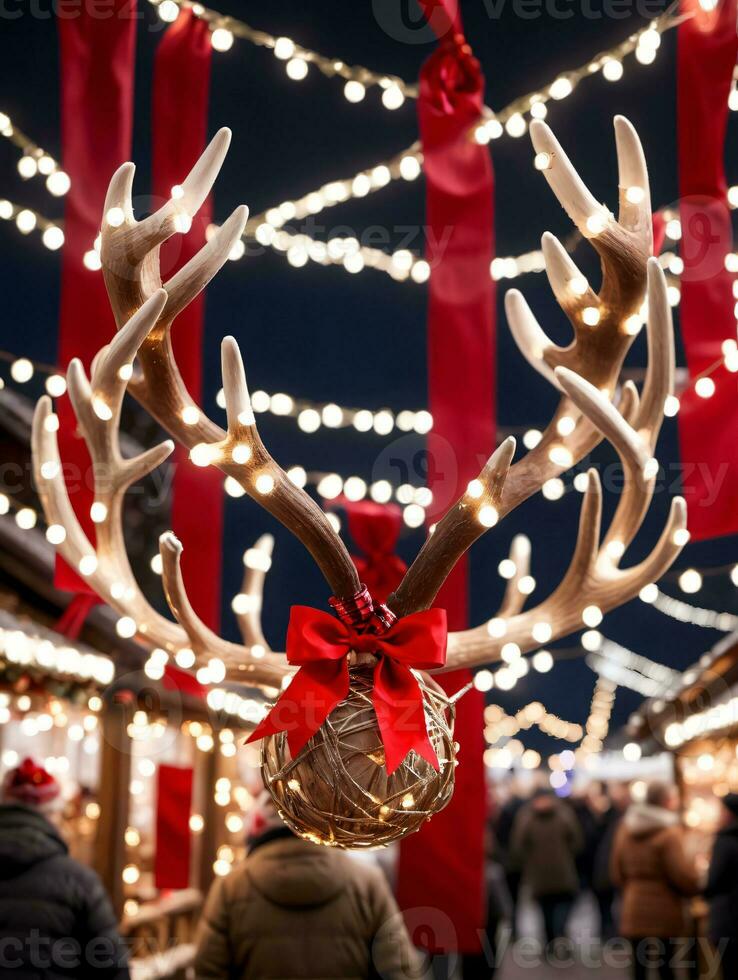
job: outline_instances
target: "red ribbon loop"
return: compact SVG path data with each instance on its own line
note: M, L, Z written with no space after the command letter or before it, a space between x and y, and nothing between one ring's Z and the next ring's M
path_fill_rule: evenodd
M373 702L384 747L387 772L393 773L412 749L438 769L438 761L426 729L422 691L410 668L424 670L438 668L445 663L447 631L445 610L433 609L411 615L397 621L383 634L362 633L322 611L303 606L292 607L287 635L287 662L301 667L274 707L249 738L250 742L282 731L286 732L291 753L294 757L320 728L332 710L347 696L349 688L348 656L350 652L375 654L378 658L374 670Z

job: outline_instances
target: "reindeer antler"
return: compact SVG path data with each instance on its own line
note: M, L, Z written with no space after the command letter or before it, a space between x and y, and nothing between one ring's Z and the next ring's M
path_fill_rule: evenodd
M553 344L540 327L522 295L514 289L506 294L506 308L512 332L523 354L564 396L537 446L509 469L496 501L495 523L543 486L587 455L603 437L617 435L613 413L603 414L604 396L595 397L597 389L613 396L623 359L640 325L646 282L646 263L653 247L648 177L643 152L637 134L629 122L621 116L614 118L620 182L620 212L618 221L591 196L548 126L537 120L530 125L537 163L565 210L601 256L602 283L599 295L594 292L558 240L547 232L542 239L547 274L555 296L569 318L575 333L572 343L564 349ZM400 615L430 607L448 572L472 541L486 529L477 525L475 535L465 529L475 526L477 481L473 481L452 512L456 514L453 534L439 536L438 530L448 522L448 514L428 540L388 604ZM556 370L568 369L595 387L574 399ZM674 368L656 355L654 370L669 373Z
M259 436L251 408L237 342L228 338L223 347L224 385L230 393L227 433L209 419L189 395L174 358L170 335L172 322L219 270L243 232L248 214L246 207L239 207L201 250L165 284L168 299L160 317L137 351L142 375L131 379L129 390L177 441L194 452L194 460L215 465L238 483L269 512L288 527L309 550L337 597L355 595L360 583L349 554L324 513L302 488L296 487L268 453ZM101 239L101 258L106 287L119 329L161 285L158 248L177 231L186 231L217 177L231 141L230 129L220 129L174 197L152 215L139 222L134 219L131 194L135 166L126 162L113 176L107 193Z

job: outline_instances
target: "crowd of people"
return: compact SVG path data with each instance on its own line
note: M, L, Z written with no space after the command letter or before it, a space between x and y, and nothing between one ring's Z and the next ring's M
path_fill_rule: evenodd
M662 980L693 980L696 976L738 978L738 795L730 794L722 799L722 819L709 856L689 849L679 813L679 799L675 786L654 781L636 801L627 785L590 786L586 792L562 800L550 791L539 790L529 797L513 788L493 817L494 849L491 859L503 870L498 879L504 893L496 904L516 934L521 895L530 898L539 907L549 956L572 949L566 935L576 901L588 892L597 904L599 943L620 939L627 941L629 964L634 980L645 980L653 973ZM701 897L707 910L705 934L699 937L691 900Z
M538 905L545 938L542 954L561 967L574 948L567 936L576 902L585 890L599 913L599 948L618 943L634 980L738 979L738 794L723 797L723 819L709 856L694 856L686 843L673 786L651 783L639 800L632 799L628 786L592 787L584 794L563 800L543 788L526 797L509 782L505 798L495 807L489 824L488 918L483 957L472 957L463 964L463 977L492 977L499 962L497 939L507 932L514 950L524 939L520 925L522 902ZM299 839L280 821L266 792L249 816L246 859L210 889L197 932L194 973L197 980L266 980L270 978L419 978L432 976L432 965L414 947L381 866ZM55 825L60 798L58 782L41 767L27 760L5 777L0 798L0 976L54 980L130 980L126 946L118 933L112 907L95 873L72 859ZM701 895L710 914L699 941L690 902Z

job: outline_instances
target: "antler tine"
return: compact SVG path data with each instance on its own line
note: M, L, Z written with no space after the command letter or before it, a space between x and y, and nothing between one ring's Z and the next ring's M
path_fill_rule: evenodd
M45 395L39 400L34 413L32 436L32 453L35 482L48 526L56 528L55 545L65 561L85 578L99 595L120 614L134 619L138 631L150 645L176 650L186 645L188 639L181 630L151 607L139 589L126 558L122 529L122 497L128 484L115 479L115 465L111 482L115 490L101 490L97 475L106 468L95 464L96 502L99 507L94 516L101 519L96 524L96 546L92 545L80 524L72 506L62 472L51 400ZM173 446L170 442L147 453L149 469L154 469L171 451Z
M526 594L520 590L519 585L522 579L529 575L530 567L531 544L527 535L519 534L512 539L509 555L509 560L514 564L514 573L508 580L502 602L495 618L504 618L515 615L522 610L526 600Z
M261 613L263 601L263 591L266 574L271 565L274 543L273 535L265 534L256 541L253 547L247 550L244 556L245 571L239 601L235 604L237 621L244 643L250 647L259 647L269 652L270 648L263 634L261 622Z
M355 568L343 544L324 513L305 491L293 484L282 468L273 460L260 439L251 405L240 349L234 337L225 337L222 343L222 362L223 384L228 421L228 434L221 447L228 464L220 467L235 477L249 494L296 535L310 552L337 595L353 595L358 591L360 584Z
M214 679L217 683L227 675L230 679L259 686L280 687L282 680L289 671L283 659L271 656L266 657L263 650L257 651L222 639L201 621L192 607L186 592L181 570L182 545L172 532L168 531L161 535L159 541L163 580L166 598L171 610L189 638L191 647L199 662L216 672Z
M142 342L138 353L142 376L132 379L128 389L176 440L195 453L193 457L216 465L293 532L312 554L336 595L344 597L357 593L360 583L349 554L323 513L305 491L295 486L268 453L259 437L250 407L243 369L235 341L227 338L223 347L224 388L231 403L241 404L235 416L230 412L228 433L211 421L189 395L174 358L170 334L172 321L224 264L247 219L247 208L238 208L198 254L166 283L168 300L156 324ZM111 181L102 232L102 260L107 290L119 325L129 319L161 282L157 247L177 230L177 216L192 217L208 194L228 149L230 130L220 130L171 201L140 223L134 220L131 202L133 167L120 168ZM111 217L110 208L119 209Z
M572 402L604 435L617 451L624 469L626 486L611 529L600 545L601 490L596 471L590 470L582 508L575 552L565 576L552 594L535 607L505 618L501 630L498 616L493 630L486 625L450 635L446 670L498 659L503 643L512 643L523 653L538 647L536 626L546 624L549 639L555 639L593 622L605 611L635 596L643 586L661 575L672 564L686 541L686 507L682 498L675 498L662 535L649 556L636 566L621 571L618 566L626 546L632 539L653 493L653 463L650 446L599 390L566 368L558 367L556 371L558 382ZM638 406L633 401L629 407L631 414Z
M401 616L429 608L446 578L458 560L473 543L498 520L498 508L504 484L516 446L515 438L509 437L501 444L490 458L477 479L470 482L466 492L435 527L397 589L387 600L387 604L397 615Z

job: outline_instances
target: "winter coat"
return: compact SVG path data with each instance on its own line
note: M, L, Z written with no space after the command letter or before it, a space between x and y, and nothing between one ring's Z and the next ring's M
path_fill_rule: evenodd
M705 895L709 902L709 938L717 945L720 939L729 938L738 941L738 820L719 831L715 839L710 865Z
M270 980L274 978L363 980L370 977L394 979L419 976L417 953L411 945L404 922L381 871L333 849L309 843L283 832L262 843L228 876L217 880L211 889L197 932L195 970L197 980Z
M511 838L511 856L515 864L522 870L524 882L536 898L551 895L575 895L579 889L576 858L585 844L578 820L569 806L552 799L544 804L537 801L527 804L516 817Z
M598 895L608 895L614 891L610 873L611 856L617 831L623 816L620 810L612 805L602 817L598 823L598 834L591 879L592 890Z
M101 882L95 872L69 857L67 847L52 824L36 809L19 805L0 805L0 976L23 980L125 980L129 977L125 948L118 934L115 915Z
M677 938L690 936L693 932L686 898L698 894L700 887L699 875L694 864L685 853L682 832L677 815L665 809L644 804L635 804L629 808L618 829L611 857L611 876L614 886L622 891L621 932L625 938Z

